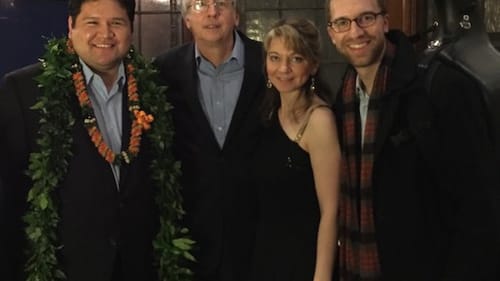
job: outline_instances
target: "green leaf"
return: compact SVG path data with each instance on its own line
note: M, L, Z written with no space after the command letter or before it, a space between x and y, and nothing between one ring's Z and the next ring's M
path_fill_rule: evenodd
M32 232L27 233L30 240L32 241L36 241L40 238L41 234L41 229L37 227L38 228L34 228Z
M191 249L191 245L194 243L190 240L185 238L180 238L172 240L172 244L176 247L182 250L187 250Z
M41 209L41 210L45 210L47 208L48 204L48 201L47 196L45 193L41 195L39 199L39 205Z
M184 259L185 257L187 260L195 262L196 260L194 256L189 253L189 252L185 251L186 252L183 252Z
M59 222L58 207L51 199L56 188L64 181L72 154L72 130L76 120L80 120L80 116L74 116L70 103L75 99L72 78L72 64L79 62L77 55L66 53L66 38L50 38L46 45L46 52L43 56L43 72L35 79L41 91L40 99L30 108L39 114L39 136L36 141L38 152L31 153L27 173L34 183L27 195L29 207L23 219L27 223L26 234L30 240L26 265L27 281L51 281L67 279L57 260L56 253L61 247L57 239L57 227ZM151 164L152 174L156 195L155 200L160 211L160 230L152 243L156 257L155 261L159 269L158 276L161 281L189 281L193 279L193 274L186 266L186 261L196 260L190 251L194 242L189 237L189 230L178 225L184 214L182 206L181 187L179 183L180 165L174 160L171 150L173 131L172 119L169 112L172 107L165 99L165 87L157 85L158 72L135 51L130 53L130 59L135 67L134 75L138 83L140 97L139 106L145 111L152 114L155 118L152 129L145 133L152 145L152 151L156 156ZM83 114L89 109L83 109Z
M34 189L30 189L28 193L27 200L29 202L33 200L35 195L35 191Z
M59 270L56 270L55 273L55 277L58 279L66 279L66 276L63 271Z

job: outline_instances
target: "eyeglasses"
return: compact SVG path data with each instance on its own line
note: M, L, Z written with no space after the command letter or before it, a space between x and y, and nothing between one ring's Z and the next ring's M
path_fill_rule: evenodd
M377 13L371 12L367 12L363 13L357 17L352 19L347 18L343 17L328 22L328 26L338 33L345 32L349 31L351 27L351 24L354 20L360 28L365 28L374 25L378 16L386 14L385 10Z
M202 13L207 11L210 6L215 6L213 7L219 10L219 11L227 9L230 6L234 4L234 2L232 1L225 1L223 0L215 1L211 3L207 3L207 1L199 0L195 0L193 3L188 6L188 8L192 8L193 11L198 13Z

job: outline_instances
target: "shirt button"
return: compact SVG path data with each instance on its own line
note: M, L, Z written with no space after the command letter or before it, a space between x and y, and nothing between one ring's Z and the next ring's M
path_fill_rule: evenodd
M223 127L222 126L218 126L217 129L218 131L222 131L223 129Z

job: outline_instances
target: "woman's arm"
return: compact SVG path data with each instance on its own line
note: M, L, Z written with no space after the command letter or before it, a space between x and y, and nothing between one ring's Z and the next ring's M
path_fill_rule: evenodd
M340 165L341 157L335 121L332 111L328 108L324 107L319 107L312 114L309 121L308 128L304 134L302 146L308 151L310 156L321 215L317 237L317 249L314 281L330 281L332 277L336 247L337 235L337 216L340 185Z

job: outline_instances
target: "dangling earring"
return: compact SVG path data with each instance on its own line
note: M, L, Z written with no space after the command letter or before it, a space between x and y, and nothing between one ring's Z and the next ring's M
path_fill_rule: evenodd
M273 85L272 84L270 80L271 79L268 79L266 85L267 88L271 89Z
M316 89L315 78L313 77L311 77L310 91L314 93Z

